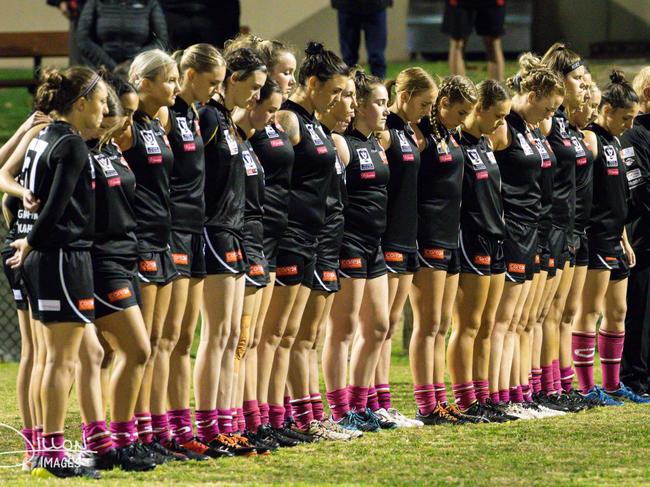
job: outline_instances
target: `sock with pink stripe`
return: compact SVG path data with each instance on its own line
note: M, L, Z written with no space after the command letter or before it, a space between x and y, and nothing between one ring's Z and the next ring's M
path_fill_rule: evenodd
M375 387L377 392L380 409L381 408L388 410L392 408L391 394L389 384L376 384Z
M580 391L585 393L594 388L594 366L595 344L595 333L577 331L572 332L572 356Z
M261 424L265 425L270 423L269 412L269 407L268 403L261 403L263 404L259 404L260 416Z
M474 388L476 396L480 404L485 404L490 396L489 389L489 384L488 380L478 380L473 382Z
M245 421L245 427L249 432L256 433L258 428L261 424L261 418L259 405L257 400L250 400L248 401L244 401L243 406L243 413Z
M542 365L542 374L541 378L542 384L542 391L547 395L556 394L554 383L553 367L551 363L550 365Z
M269 404L269 417L271 426L276 429L279 429L283 427L285 418L285 409L283 405Z
M622 354L624 346L625 332L620 332L605 330L601 328L598 335L598 347L601 365L603 389L607 392L612 392L620 389L620 367Z
M572 385L573 385L574 372L571 366L567 367L560 368L561 382L561 386L564 393L570 393L573 389Z
M135 419L124 422L117 422L111 421L109 426L113 448L121 448L133 444L136 432Z
M523 390L521 385L517 385L519 386L511 387L509 392L510 394L510 402L520 404L524 402Z
M193 437L193 431L192 424L191 411L188 407L187 409L175 410L171 410L167 412L170 432L172 437L181 445L190 441Z
M320 421L324 421L324 408L320 392L310 395L312 406L313 415L316 420Z
M305 396L305 397L291 400L291 405L293 418L299 428L304 430L308 428L310 424L314 419L311 401L311 396Z
M139 413L135 413L137 433L140 442L146 445L150 445L153 441L153 437L152 420L151 413L147 412L141 412Z
M436 400L434 384L428 384L422 385L414 384L414 395L416 404L420 414L427 416L436 408Z
M532 389L533 393L537 393L541 392L541 383L542 369L533 369L532 372Z
M498 391L496 392L491 392L489 393L489 397L492 403L494 404L498 404L500 401L500 395Z
M41 456L50 460L61 460L65 459L64 436L63 432L55 432L57 433L46 434L42 434L42 439Z
M464 410L468 409L475 401L476 403L476 398L473 383L469 382L464 384L452 384L452 389L457 404Z
M555 359L552 363L553 371L553 382L555 391L559 393L562 392L560 364L559 359Z
M510 402L510 391L507 389L503 389L505 390L499 390L499 398L500 402L506 403L506 404Z
M25 451L28 452L29 455L33 455L35 446L34 446L32 442L33 430L32 428L24 428L20 431L23 437L25 447Z
M381 408L380 407L377 391L375 387L370 387L368 391L367 403L368 409L369 407L372 411L376 411Z
M223 434L228 434L232 433L233 429L233 423L232 410L229 408L223 408L225 409L217 408L217 416L219 432Z
M531 384L525 384L521 386L522 390L522 395L525 402L532 402L532 389L530 385Z
M292 415L291 400L291 396L284 396L283 401L283 405L285 409L284 417L285 421L290 419Z
M347 388L343 388L332 391L329 391L325 394L334 420L337 421L344 417L350 409L348 398L348 392Z
M445 383L434 383L433 386L434 386L435 398L437 403L442 404L446 404L448 401L447 396L447 392Z
M350 399L349 400L350 408L356 411L361 412L366 410L367 404L368 391L368 387L364 387L352 385L349 388Z
M87 449L96 453L97 455L102 456L108 454L113 448L110 431L109 431L104 420L84 424L82 428L84 443Z
M155 439L159 442L164 445L172 438L169 431L169 423L168 418L166 413L162 414L152 414L152 428Z
M41 426L37 426L33 428L32 442L37 452L39 452L42 448L42 439L43 427Z
M246 425L245 418L243 412L243 408L236 408L237 424L237 431L241 433L245 432L246 430Z
M211 410L202 411L196 410L195 413L195 422L197 430L197 436L200 441L204 443L209 443L219 434L218 423L218 418L217 420L218 413L216 409Z

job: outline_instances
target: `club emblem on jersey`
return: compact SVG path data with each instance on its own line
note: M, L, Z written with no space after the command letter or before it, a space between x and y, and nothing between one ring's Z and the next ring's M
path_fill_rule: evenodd
M343 172L343 166L337 154L336 156L335 163L335 167L336 173L337 175L341 175Z
M322 140L316 131L313 124L305 124L305 126L308 131L313 142L315 146L322 146L324 145Z
M230 155L235 155L239 153L239 149L238 144L234 137L231 135L229 130L228 129L224 129L224 136L230 151Z
M576 153L576 158L581 158L586 157L586 153L583 147L580 142L576 136L572 136L571 139L572 144L574 149Z
M265 126L265 131L269 139L274 139L279 138L279 134L276 131L273 126L269 125Z
M468 151L467 149L467 154L475 170L484 170L487 168L486 167L477 151L474 149L469 149Z
M177 117L177 123L181 136L182 140L185 142L194 142L194 136L189 128L186 117Z
M534 153L533 149L531 147L523 134L519 133L517 133L517 137L521 147L525 155L528 156L533 155Z
M603 147L606 160L606 164L608 168L618 168L618 162L616 154L616 151L614 147L610 145L607 145ZM611 175L609 169L607 173Z
M151 130L141 130L141 132L147 154L161 154L162 152L158 143L155 136L154 132Z
M402 131L398 131L397 133L400 145L400 148L402 152L412 152L412 148L408 141L404 132Z
M118 174L111 162L104 154L96 154L95 159L98 163L102 171L106 178L111 178L119 175Z
M540 139L536 138L535 140L535 144L540 154L542 160L541 167L544 169L551 167L552 165L548 151L543 143Z
M369 151L365 148L356 148L357 153L360 163L360 171L374 171L375 168L370 155Z
M244 150L246 151L242 151L242 156L247 176L253 176L258 174L257 167L254 160L253 160L252 156L248 150Z

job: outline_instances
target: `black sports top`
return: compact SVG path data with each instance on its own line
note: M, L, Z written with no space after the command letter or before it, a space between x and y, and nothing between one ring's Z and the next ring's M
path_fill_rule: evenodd
M420 166L420 154L413 129L396 114L391 112L386 120L390 135L390 146L385 152L389 162L390 176L388 187L387 222L386 230L382 238L382 248L387 249L408 252L415 252L416 248L417 228L417 189L418 173Z
M100 150L94 149L91 153L95 167L96 181L96 193L95 239L92 251L94 257L132 257L134 261L137 256L137 242L135 231L137 226L135 213L133 207L135 199L136 185L136 178L117 146L110 142Z
M287 135L281 127L274 124L266 125L265 130L256 132L249 140L253 149L264 169L265 179L264 218L264 235L279 238L287 227L288 215L289 196L291 185L291 175L295 156L293 147Z
M552 225L551 211L553 202L553 186L554 172L557 165L557 159L548 141L539 128L536 128L532 130L535 142L542 161L541 164L540 185L541 197L538 230L538 245L545 245L550 230Z
M571 140L576 153L575 166L576 188L576 200L574 230L576 234L583 234L589 222L593 198L593 162L594 156L592 151L585 139L583 134L575 127L570 127Z
M389 179L389 170L388 161L383 149L374 135L366 137L356 129L344 136L350 152L350 160L346 167L346 188L347 196L344 211L344 241L351 241L366 251L371 252L376 249L386 228L387 186Z
M439 132L442 138L440 142L435 139L428 117L418 124L426 138L426 148L422 153L417 185L418 213L417 233L420 246L434 245L449 249L458 249L458 237L460 222L460 211L462 196L464 154L457 142L443 126L439 124Z
M245 191L246 199L244 215L244 225L243 234L245 244L256 248L263 249L263 239L264 235L263 226L263 220L265 209L265 177L263 168L249 141L245 140L242 144L242 156L246 175L245 182Z
M304 108L290 100L282 104L282 109L294 112L297 116L300 133L300 142L294 146L295 160L292 173L288 215L288 228L309 235L311 239L315 239L324 223L326 210L326 195L335 170L336 151L332 141L325 134L321 125L313 114L309 114Z
M32 248L39 250L72 249L90 249L93 241L95 218L95 174L93 165L86 145L75 128L66 122L56 121L46 127L30 142L25 157L20 179L21 184L32 192L42 203L42 208L35 220L18 217L19 225L26 225L20 228L28 233L26 237Z
M227 109L220 103L212 99L199 111L199 116L201 132L204 136L205 146L205 226L215 230L223 230L231 233L241 238L244 221L245 193L245 182L246 172L242 156L243 147L238 138L236 128Z
M598 155L593 162L593 204L587 231L590 241L594 240L594 249L602 251L607 251L618 246L620 241L627 216L627 203L628 189L625 166L620 155L621 146L617 138L612 135L599 125L595 123L587 127L597 135Z
M158 119L150 119L143 111L138 111L134 114L133 137L133 146L123 153L136 178L136 188L134 206L137 221L136 234L140 251L162 251L168 248L171 225L170 202L170 179L174 158L172 151L169 146L167 137Z
M200 130L196 108L187 104L181 97L177 95L175 104L169 111L172 128L168 136L171 148L174 154L174 163L172 171L170 188L171 202L172 229L179 231L193 233L202 233L205 207L204 200L204 178L205 166L203 141Z
M572 228L575 217L575 208L576 166L577 156L569 128L569 124L564 111L560 108L552 118L551 129L547 138L557 158L557 166L554 173L554 182L552 216L553 225L568 230Z
M522 117L512 110L506 117L507 127L510 133L511 143L507 148L494 152L500 171L502 183L502 193L505 218L530 225L537 225L541 206L541 200L540 177L542 160L531 131Z
M500 170L488 139L484 135L479 139L464 131L460 135L458 141L465 153L461 214L461 227L464 231L468 231L492 238L502 240L505 235L505 229L503 205L501 193L501 183Z

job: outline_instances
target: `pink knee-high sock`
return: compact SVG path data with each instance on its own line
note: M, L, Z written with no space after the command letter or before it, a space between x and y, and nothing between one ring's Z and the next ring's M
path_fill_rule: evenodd
M542 370L543 369L533 369L531 374L532 376L532 389L533 393L537 393L541 392L542 388L541 384Z
M151 413L147 412L141 412L135 413L137 433L140 442L147 445L152 443L154 437L152 425L152 418Z
M380 409L380 405L377 391L375 387L370 387L368 391L367 404L368 408L369 408L373 411L378 411L376 410Z
M292 414L291 401L291 396L284 396L283 401L283 405L285 409L285 414L284 418L285 420L289 420L290 419Z
M517 403L519 404L524 402L523 387L520 385L512 387L511 387L509 392L510 394L510 401L513 403Z
M476 396L480 404L485 404L490 396L489 389L489 380L478 380L473 382L474 388Z
M271 425L274 429L279 429L283 427L285 418L285 409L283 405L269 404L269 417Z
M269 414L269 407L268 403L263 403L259 404L260 415L260 419L262 424L265 425L270 423Z
M375 387L377 392L379 407L387 410L392 408L391 393L389 384L376 384Z
M498 404L500 401L500 395L498 391L494 392L490 392L489 394L489 397L492 403L494 404Z
M572 332L572 356L580 391L585 393L594 388L594 370L595 338L595 333L579 331Z
M96 453L97 455L102 456L107 454L114 448L111 439L111 435L104 420L83 424L83 438L87 449Z
M298 427L304 430L308 428L310 424L314 419L311 400L309 395L304 397L291 400L292 416Z
M169 422L168 417L166 413L162 414L152 414L152 428L155 440L164 445L172 438L169 431Z
M39 455L42 448L42 441L43 427L41 426L37 426L33 428L32 442L36 450L36 454Z
M243 408L236 408L237 424L237 431L241 433L245 432L246 431L246 427L245 418L243 412Z
M573 368L570 366L568 367L564 367L560 369L561 379L561 385L563 392L568 393L572 391L572 389L574 374Z
M530 385L531 384L525 384L521 386L522 390L522 395L525 402L532 402L532 389Z
M352 385L349 388L350 400L349 398L350 408L360 412L365 410L367 406L368 387L364 387Z
M602 374L603 389L607 392L612 392L620 389L620 366L622 354L624 346L625 332L620 332L605 330L601 328L598 335L598 347L600 358Z
M261 424L261 418L259 404L257 400L250 400L248 401L244 401L243 406L243 413L245 421L245 429L252 433L256 433L258 428Z
M325 394L334 420L337 421L344 417L348 413L350 409L348 398L348 392L347 388L343 388L332 391L329 391Z
M61 460L65 458L64 437L63 432L54 432L56 433L44 434L42 436L41 456L51 461L56 460Z
M509 389L499 390L499 398L500 402L506 403L506 404L510 402L510 393Z
M203 411L197 410L195 412L195 422L197 429L197 436L202 443L209 443L219 434L218 423L218 413L217 409Z
M220 433L224 434L228 434L232 433L233 429L233 421L232 412L230 408L223 409L217 409L217 414L218 426Z
M554 385L553 364L548 365L542 365L542 377L541 375L542 390L545 394L549 395L557 393Z
M33 430L32 428L24 428L20 431L23 437L25 447L25 451L30 455L33 455L35 447L32 442Z
M109 427L111 435L111 440L114 448L121 448L126 447L134 443L137 431L134 418L132 420L124 422L115 422L111 421Z
M436 402L442 404L446 404L448 401L447 396L447 392L445 383L433 383L436 401Z
M181 445L190 441L193 437L191 410L188 407L187 409L171 410L167 412L171 436Z
M312 409L313 415L315 420L322 421L324 420L324 408L321 395L320 393L316 393L310 395L312 405Z
M433 412L436 406L435 388L433 384L428 384L422 385L414 384L414 395L416 404L419 411L422 415L428 415Z
M469 382L464 384L452 384L452 390L457 403L462 410L468 409L475 401L476 403L476 398L473 383Z
M562 392L561 381L561 377L560 364L559 359L555 359L552 363L553 371L553 382L555 390L555 391L559 393Z

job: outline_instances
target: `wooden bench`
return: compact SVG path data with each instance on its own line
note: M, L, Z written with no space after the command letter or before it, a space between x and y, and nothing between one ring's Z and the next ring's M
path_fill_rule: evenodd
M0 58L33 58L33 74L32 78L12 79L0 79L0 88L27 87L32 93L37 85L43 57L67 57L69 53L68 39L70 33L58 31L45 31L41 32L22 32L0 33Z

